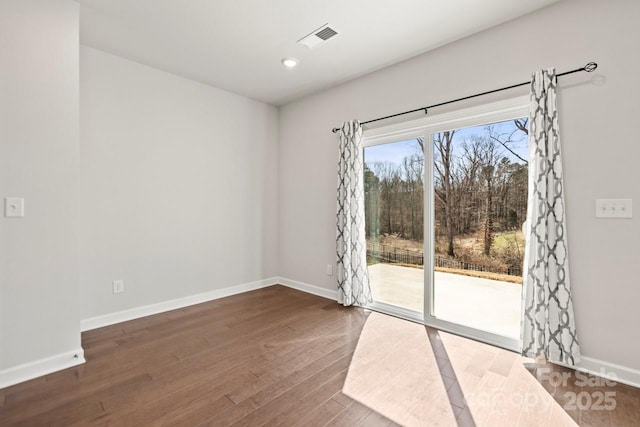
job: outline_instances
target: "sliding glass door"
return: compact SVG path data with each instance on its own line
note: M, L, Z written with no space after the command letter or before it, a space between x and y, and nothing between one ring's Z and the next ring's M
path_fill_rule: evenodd
M366 147L364 155L365 213L368 264L373 296L377 305L395 307L411 314L418 319L422 317L424 301L424 139L421 137Z
M526 219L528 174L528 119L511 111L494 114L499 120L488 121L486 114L477 119L465 117L425 126L421 131L412 131L414 137L365 139L365 210L368 264L374 302L371 308L514 350L520 346L519 338L522 288L522 270L525 242L522 230Z
M527 212L528 156L528 119L516 118L504 121L432 132L429 135L429 218L427 222L429 233L427 282L428 309L426 319L434 324L439 324L456 331L506 347L517 347L519 342L522 287L522 270L525 244L523 230Z

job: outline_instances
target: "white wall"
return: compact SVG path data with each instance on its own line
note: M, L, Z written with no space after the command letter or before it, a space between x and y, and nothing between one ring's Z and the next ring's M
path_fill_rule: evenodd
M335 278L325 275L326 264L335 262L335 200L337 165L337 141L330 129L349 119L369 119L527 80L534 69L553 66L562 71L579 67L592 60L600 63L596 76L583 73L563 78L559 95L561 136L563 141L572 276L577 320L583 353L590 357L640 370L640 346L635 329L640 322L638 274L640 238L640 212L631 220L594 219L594 198L630 197L640 204L640 170L637 165L640 149L634 126L640 116L640 85L637 77L640 61L638 53L640 2L633 0L566 0L553 6L280 108L279 185L279 238L280 274L287 278L335 290ZM525 89L502 94L508 96L526 94Z
M560 100L575 303L583 350L588 356L639 369L640 347L633 330L640 318L635 306L640 294L635 274L640 240L639 220L595 220L592 200L599 197L630 197L640 201L637 162L640 151L631 125L640 114L640 89L635 76L640 65L638 53L640 3L632 0L565 0L559 4L281 108L279 116L275 108L82 46L78 73L78 5L71 0L3 0L0 6L0 196L26 197L26 218L0 218L0 375L17 365L75 351L80 347L80 320L278 275L333 290L336 279L325 275L325 264L335 262L335 201L337 146L331 128L350 118L367 119L524 80L533 69L554 65L564 71L594 60L600 63L595 83L585 74L563 78ZM112 295L111 280L124 279L125 294ZM78 83L80 79L81 119L78 123Z
M82 315L83 319L277 276L277 108L83 46L80 51L81 140L80 159L80 275ZM115 278L125 280L125 293L112 295L112 282Z
M78 191L77 187L79 142L78 135L78 4L69 0L5 0L0 3L0 197L13 196L25 198L25 218L0 218L0 385L15 373L8 368L80 350L80 319L78 303ZM68 354L59 362L63 364L74 363Z

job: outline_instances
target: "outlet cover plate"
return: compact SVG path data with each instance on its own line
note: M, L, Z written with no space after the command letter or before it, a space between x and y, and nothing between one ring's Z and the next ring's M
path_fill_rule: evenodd
M24 217L24 199L16 197L5 197L5 217Z

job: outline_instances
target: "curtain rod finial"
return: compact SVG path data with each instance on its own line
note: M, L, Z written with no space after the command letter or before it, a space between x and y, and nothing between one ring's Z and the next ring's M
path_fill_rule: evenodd
M337 128L333 128L332 131L334 133L336 133L341 129Z
M598 66L598 64L594 62L590 62L585 65L584 70L587 72L593 72Z

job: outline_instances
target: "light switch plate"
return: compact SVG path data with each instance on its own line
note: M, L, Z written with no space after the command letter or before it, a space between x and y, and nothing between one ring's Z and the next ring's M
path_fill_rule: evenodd
M596 199L595 208L595 214L597 218L632 218L632 199Z
M24 217L24 199L16 197L5 197L5 217Z

